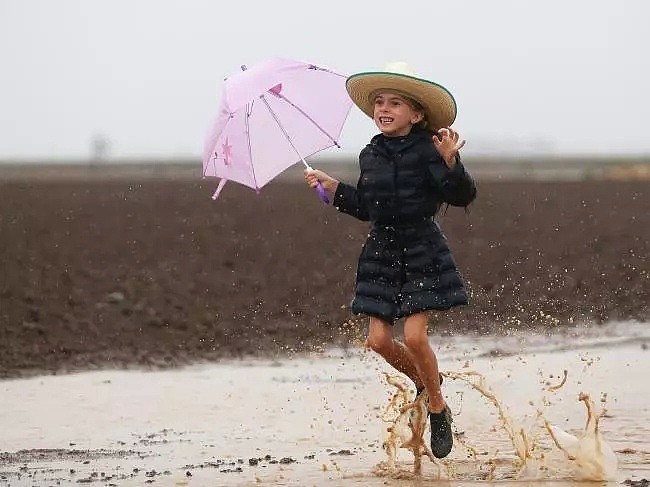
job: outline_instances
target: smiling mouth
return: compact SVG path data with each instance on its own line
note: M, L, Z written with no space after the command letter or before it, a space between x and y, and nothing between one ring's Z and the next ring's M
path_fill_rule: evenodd
M385 124L387 124L392 122L395 120L391 117L379 117L379 119L380 123Z

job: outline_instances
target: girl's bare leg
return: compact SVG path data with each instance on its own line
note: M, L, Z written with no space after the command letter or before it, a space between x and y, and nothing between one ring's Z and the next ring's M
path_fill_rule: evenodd
M416 369L418 374L427 390L429 397L429 410L434 413L439 413L445 409L446 403L441 392L437 359L429 342L427 333L428 321L428 316L426 312L422 312L407 317L404 326L404 343L412 362Z
M390 365L410 378L415 384L418 389L425 386L420 378L411 352L401 343L394 338L394 327L385 321L375 317L370 317L369 334L366 342L367 346L382 356Z
M431 436L431 452L438 458L444 458L450 453L453 447L453 433L451 427L451 416L441 392L437 359L428 341L427 329L428 321L427 313L418 313L407 317L404 328L404 346L395 340L393 327L388 323L376 318L371 318L370 325L370 330L367 342L368 346L383 356L388 363L411 378L419 388L422 381L428 392L429 400L428 404Z

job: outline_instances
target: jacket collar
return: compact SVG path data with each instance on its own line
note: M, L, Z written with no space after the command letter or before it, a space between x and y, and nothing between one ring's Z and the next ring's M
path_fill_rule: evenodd
M396 153L399 153L405 150L423 140L427 140L431 141L431 135L425 129L417 128L413 128L410 133L404 136L391 138L387 137L380 133L374 136L371 140L368 146L376 149L384 154L385 156L390 157ZM389 149L386 141L390 138L391 148ZM397 150L394 149L397 145Z

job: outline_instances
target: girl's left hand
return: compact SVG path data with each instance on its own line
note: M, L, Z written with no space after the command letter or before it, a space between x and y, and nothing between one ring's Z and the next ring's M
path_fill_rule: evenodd
M450 169L456 165L456 155L461 148L465 145L466 141L464 140L459 142L460 138L459 134L450 127L439 129L438 133L433 135L432 139L434 145L445 162Z

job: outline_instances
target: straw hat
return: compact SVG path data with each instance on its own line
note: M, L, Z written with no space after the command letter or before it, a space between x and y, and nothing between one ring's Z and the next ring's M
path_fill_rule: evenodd
M346 80L346 88L353 102L367 115L372 118L374 113L374 93L383 90L393 91L416 100L425 110L426 129L433 130L452 125L456 117L457 109L455 100L449 91L442 86L430 81L416 77L413 71L407 63L401 62L393 62L386 65L383 71L377 72L365 72L352 75Z

